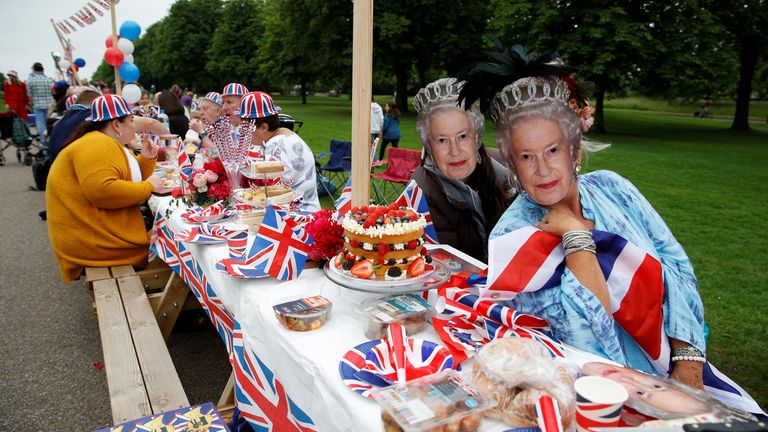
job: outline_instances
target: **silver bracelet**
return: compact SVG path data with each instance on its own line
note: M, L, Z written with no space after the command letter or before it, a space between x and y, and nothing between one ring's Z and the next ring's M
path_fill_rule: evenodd
M685 355L681 356L673 356L671 359L672 362L683 361L691 361L695 362L706 363L706 361L705 357L699 356L692 356Z
M562 242L566 256L572 253L582 251L587 251L596 254L596 246L591 234L592 233L586 230L574 230L563 233Z

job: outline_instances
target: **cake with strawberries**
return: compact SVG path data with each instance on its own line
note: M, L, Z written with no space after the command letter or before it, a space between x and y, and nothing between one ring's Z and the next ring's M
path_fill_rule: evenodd
M425 218L411 209L395 205L387 206L375 206L353 207L344 217L342 224L344 231L344 249L336 258L334 264L344 272L363 279L398 280L421 275L425 270L425 265L431 261L423 247L426 222Z

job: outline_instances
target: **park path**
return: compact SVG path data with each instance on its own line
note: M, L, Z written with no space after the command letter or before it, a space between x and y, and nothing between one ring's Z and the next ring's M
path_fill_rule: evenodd
M0 239L0 352L0 431L89 431L112 424L105 370L96 368L93 363L103 363L100 339L96 317L92 311L91 300L81 282L63 284L59 276L57 264L48 242L46 223L38 217L38 212L44 209L44 193L28 189L33 183L31 168L16 162L14 147L5 152L7 164L0 167ZM186 329L176 329L169 341L169 349L191 404L216 401L231 371L224 346L207 320L195 315L183 317Z

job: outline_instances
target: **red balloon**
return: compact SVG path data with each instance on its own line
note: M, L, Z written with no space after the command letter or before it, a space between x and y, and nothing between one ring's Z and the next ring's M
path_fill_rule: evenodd
M106 38L105 43L107 48L112 48L113 46L113 42L112 35L110 35ZM117 37L118 41L120 38L119 34Z
M113 47L107 49L104 56L105 61L110 65L115 66L119 66L124 60L124 54L120 49Z

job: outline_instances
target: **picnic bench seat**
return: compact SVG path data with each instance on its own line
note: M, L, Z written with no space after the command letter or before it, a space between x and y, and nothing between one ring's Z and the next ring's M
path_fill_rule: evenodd
M121 269L109 268L113 277L91 280L97 313L114 424L182 407L188 407L189 403L167 348L166 343L145 290L143 279L128 266Z

